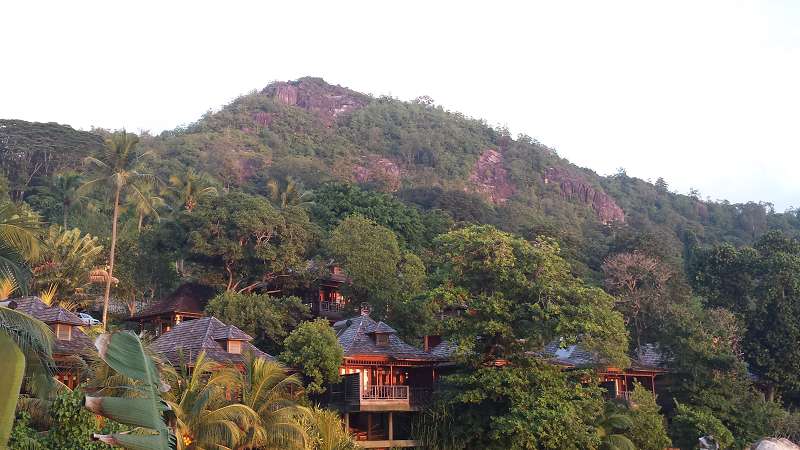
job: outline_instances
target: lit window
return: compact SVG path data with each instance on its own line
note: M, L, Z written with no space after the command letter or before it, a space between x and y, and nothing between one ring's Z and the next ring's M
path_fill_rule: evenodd
M241 347L242 341L237 341L232 340L228 341L228 353L237 354L241 354Z
M60 324L56 324L56 338L59 340L64 340L68 341L71 340L71 331L72 327L70 325Z

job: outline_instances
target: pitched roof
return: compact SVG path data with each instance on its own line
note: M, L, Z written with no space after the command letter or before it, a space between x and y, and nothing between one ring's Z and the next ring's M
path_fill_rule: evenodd
M152 317L164 314L175 312L203 314L207 303L215 294L215 290L211 287L196 283L185 283L177 288L174 292L167 297L151 305L132 317L131 320L135 320Z
M348 357L365 356L384 356L398 360L444 361L448 358L424 351L408 344L399 337L394 329L382 322L377 323L367 315L361 315L357 317L337 322L334 325L338 340L344 351L344 356ZM377 333L388 333L388 346L378 346L371 334Z
M237 340L244 341L242 348L243 352L249 350L256 356L273 359L273 357L259 350L249 342L253 339L241 330L234 326L225 324L214 317L205 317L198 319L184 321L177 325L170 331L163 334L150 345L151 349L164 357L174 365L178 365L182 363L192 364L200 353L205 352L208 358L223 364L243 363L245 359L243 354L228 353L226 349L218 340Z
M42 300L37 297L23 297L12 300L16 305L16 310L29 315L49 325L56 324L64 324L73 326L70 340L63 340L55 339L52 350L55 355L77 355L84 354L94 347L92 340L81 330L77 327L86 325L76 314L58 306L48 307Z
M56 306L52 307L48 307L42 300L37 297L23 297L12 300L17 304L16 310L20 311L38 319L39 320L48 324L53 324L58 323L79 326L84 326L85 324L77 315L63 308Z
M561 346L560 340L557 339L550 342L545 348L543 354L556 364L572 367L580 367L601 366L603 364L598 355L587 350L578 344L571 345L564 347ZM663 354L659 351L657 346L653 344L644 344L641 349L631 356L631 369L646 370L663 370L667 361Z

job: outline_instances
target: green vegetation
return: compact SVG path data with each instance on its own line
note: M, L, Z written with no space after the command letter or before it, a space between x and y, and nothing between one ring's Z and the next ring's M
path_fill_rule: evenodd
M218 290L206 311L256 337L255 344L300 371L296 378L274 363L251 361L244 374L157 366L158 375L174 385L163 397L174 407L182 445L189 449L208 446L346 449L354 445L331 412L300 406L338 378L335 337L326 322L307 322L309 311L295 295L313 284L333 261L344 270L351 313L363 302L371 304L374 318L387 320L410 342L419 343L425 334L441 334L455 346L456 364L414 432L432 448L662 449L670 444L690 449L702 434L712 434L722 447L741 448L766 435L799 436L800 381L796 348L800 316L800 215L797 211L775 212L769 204L731 204L673 192L662 178L653 183L628 176L624 170L606 178L573 165L530 136L516 136L436 105L426 97L408 103L390 98L373 98L309 78L301 80L305 95L322 105L344 99L355 108L287 106L268 89L248 94L188 126L154 136L97 130L82 132L54 124L0 120L0 289L4 294L52 291L56 303L92 307L86 300L104 296L104 307L124 305L131 315L139 305L164 297L182 281L202 282ZM578 343L605 365L624 367L643 350L658 349L671 369L657 399L638 386L629 405L607 400L585 371L554 369L540 352L556 339L564 346ZM6 341L5 373L16 374L1 412L12 413L24 368L48 364L49 330L8 308L0 307L0 338ZM80 430L71 432L56 420L51 429L79 440L98 431L63 395L55 409L69 409ZM41 424L20 414L11 442L20 447ZM91 387L103 386L115 374L102 364L92 369ZM104 286L88 284L88 271L107 267L109 274ZM104 325L119 327L127 315L103 312ZM242 392L241 404L226 398L224 386ZM264 399L260 386L280 395Z
M313 394L322 394L325 390L325 385L339 382L339 367L341 363L343 352L329 323L324 318L301 323L286 339L284 343L285 349L280 355L280 360L289 366L297 368L306 380L306 389Z

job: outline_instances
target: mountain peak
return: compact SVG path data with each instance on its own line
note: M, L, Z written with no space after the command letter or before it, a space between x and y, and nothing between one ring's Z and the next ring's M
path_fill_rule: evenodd
M338 85L332 85L317 77L305 77L292 81L274 82L265 87L261 92L288 106L294 106L302 108L317 116L329 127L334 124L337 116L350 111L364 107L370 100L369 96Z

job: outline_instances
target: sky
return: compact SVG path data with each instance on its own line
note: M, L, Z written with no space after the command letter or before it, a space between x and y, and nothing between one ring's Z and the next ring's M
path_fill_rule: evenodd
M193 122L210 109L217 109L237 96L265 86L271 81L313 76L363 92L408 100L427 94L443 107L534 137L574 163L607 176L624 167L628 175L651 180L662 177L680 194L696 188L703 198L771 202L779 212L800 204L800 181L796 175L800 153L800 1L641 1L368 1L114 1L48 2L28 0L0 3L0 118L63 123L82 130L97 127L156 132Z

